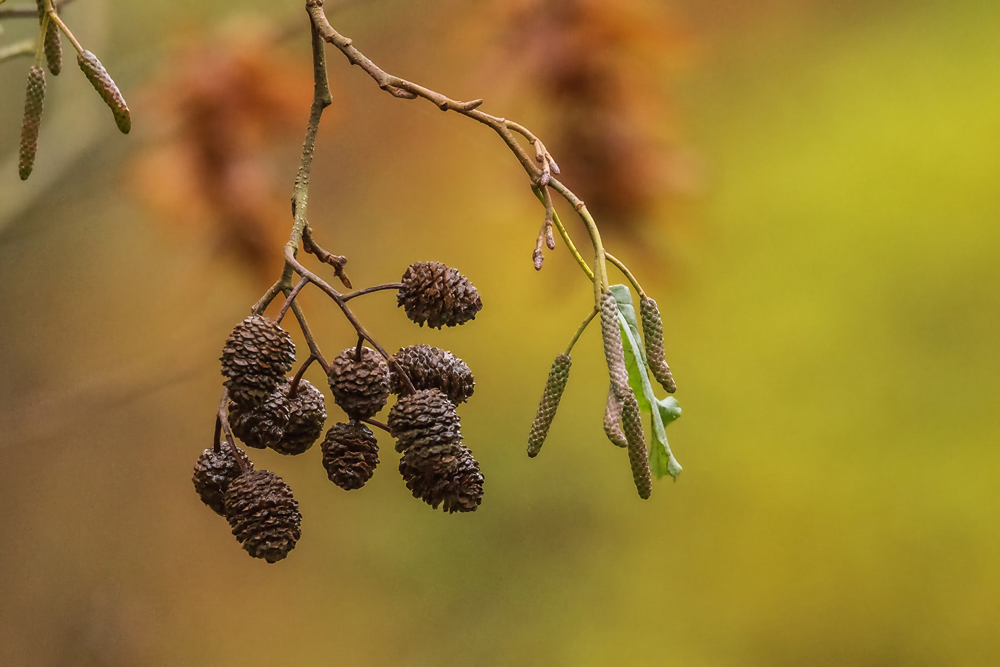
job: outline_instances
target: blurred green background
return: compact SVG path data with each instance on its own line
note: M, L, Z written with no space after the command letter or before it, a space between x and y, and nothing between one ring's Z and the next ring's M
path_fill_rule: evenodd
M411 498L395 472L396 454L383 434L380 471L363 490L346 493L328 483L316 448L296 459L253 450L258 467L273 469L292 485L304 515L302 540L286 561L272 566L247 558L221 519L201 505L189 484L192 462L211 441L221 343L263 290L263 280L221 234L185 227L146 200L167 178L156 162L137 180L144 158L172 139L157 136L165 76L186 43L209 43L235 19L229 2L81 0L65 12L66 20L115 75L132 107L135 130L123 138L73 66L51 84L36 173L22 185L14 169L26 59L0 64L0 623L0 665L681 665L993 665L1000 662L1000 496L997 491L1000 378L1000 5L994 1L675 3L670 12L686 34L685 55L638 72L667 91L650 109L671 109L661 135L679 136L692 155L694 188L656 198L632 226L608 224L608 246L630 264L661 307L684 416L667 430L684 472L676 483L660 481L648 502L637 499L624 453L607 444L600 425L607 384L597 332L583 336L560 413L539 459L524 456L526 435L548 368L589 308L589 287L561 247L536 274L529 258L542 216L515 161L489 130L426 104L391 99L335 52L329 53L335 104L322 130L309 215L326 247L349 256L349 274L359 286L397 280L410 260L435 259L460 268L483 293L485 308L473 324L448 331L417 329L384 293L358 301L357 312L388 349L422 341L452 350L476 372L477 395L461 409L464 433L487 477L484 504L474 515L444 515ZM544 105L494 88L495 41L476 32L497 10L490 2L372 0L330 10L332 22L383 68L461 98L486 97L486 111L559 130ZM240 3L259 24L289 26L279 49L308 74L308 35L299 1ZM293 130L255 148L286 207L307 109L295 105ZM329 302L309 290L301 298L328 357L352 343L352 335ZM4 41L31 31L8 22ZM278 216L275 255L289 221Z

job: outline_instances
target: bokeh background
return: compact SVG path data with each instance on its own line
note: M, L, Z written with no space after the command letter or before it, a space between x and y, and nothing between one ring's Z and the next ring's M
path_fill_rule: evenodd
M310 95L307 22L296 1L78 0L63 16L117 79L133 109L133 133L124 138L71 62L50 89L35 175L21 184L14 168L27 59L0 65L0 662L12 666L425 665L993 665L1000 661L1000 451L1000 5L993 0L616 2L479 0L360 0L329 8L332 22L384 68L538 129L581 197L599 207L607 240L661 304L684 417L667 430L684 471L677 482L660 481L648 502L637 499L623 452L607 444L600 426L606 386L598 335L583 336L560 414L538 460L525 457L525 438L547 370L588 309L589 287L561 247L536 274L529 260L542 215L515 161L489 130L425 103L394 100L330 51L334 103L321 130L309 216L325 246L350 257L349 273L358 286L397 280L410 260L435 259L461 268L483 292L485 308L472 325L440 332L411 326L386 292L358 302L359 315L389 349L421 341L451 349L476 371L477 395L461 410L464 434L486 473L486 501L474 515L444 515L408 496L387 436L379 472L364 489L347 494L328 483L316 449L294 460L253 450L256 462L289 480L304 512L303 538L287 560L272 566L247 558L221 519L201 505L190 485L191 465L212 437L221 344L269 281L288 226L287 206ZM309 290L301 297L328 357L351 343L353 337L330 303ZM30 34L32 27L5 20L3 41Z

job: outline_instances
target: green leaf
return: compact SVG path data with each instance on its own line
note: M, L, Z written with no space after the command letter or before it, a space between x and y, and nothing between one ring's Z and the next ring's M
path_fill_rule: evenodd
M674 398L670 397L661 400L656 397L644 360L642 345L635 316L627 286L617 285L610 288L619 304L619 322L621 330L630 386L635 394L641 410L651 413L653 442L649 451L649 461L651 470L659 479L666 475L676 478L683 469L673 456L666 437L665 426L680 417L681 409ZM631 310L631 323L628 315Z

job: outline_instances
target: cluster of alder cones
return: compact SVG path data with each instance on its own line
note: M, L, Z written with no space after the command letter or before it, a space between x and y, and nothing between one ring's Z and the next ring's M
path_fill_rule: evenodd
M130 111L116 84L97 57L89 51L84 49L59 17L51 0L37 0L40 29L39 45L34 65L29 70L20 144L18 169L21 180L27 180L33 171L46 89L46 75L41 63L43 53L52 76L58 76L62 70L63 58L61 39L61 32L65 34L77 51L77 62L83 73L112 112L118 129L126 135L131 130L131 118Z
M386 428L396 440L396 450L401 453L399 471L413 496L448 512L475 512L483 497L483 478L476 460L463 442L456 406L472 397L476 383L468 366L451 352L423 344L402 348L389 359L361 343L340 353L328 366L327 380L334 400L348 418L328 429L322 443L322 462L331 481L344 490L360 489L372 476L379 461L377 441L367 423ZM321 437L327 417L323 393L301 376L309 361L292 378L287 377L295 360L295 346L289 334L276 321L255 313L238 324L226 340L221 359L228 404L217 421L215 446L203 451L194 468L193 485L204 503L229 521L234 535L250 555L272 563L284 559L300 537L301 514L289 486L271 471L258 470L233 440L233 434L249 448L268 448L285 455L304 454ZM412 321L438 328L460 325L475 318L482 305L477 289L458 271L436 262L418 262L408 267L398 291L398 304ZM371 419L385 407L390 394L398 395L384 426Z

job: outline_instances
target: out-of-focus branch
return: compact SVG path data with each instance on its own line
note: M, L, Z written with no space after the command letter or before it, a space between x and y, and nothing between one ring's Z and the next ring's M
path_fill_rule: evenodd
M0 47L0 63L20 56L35 56L37 42L34 38L29 38L9 45L4 47Z
M7 19L21 19L38 18L38 8L11 8L4 10L0 10L0 20ZM52 10L59 11L65 6L71 4L75 0L64 0L60 1L52 0ZM3 4L4 0L0 0L0 4Z

